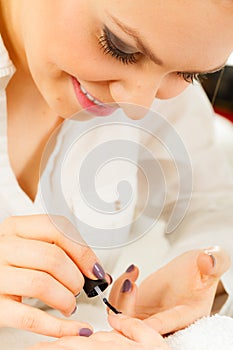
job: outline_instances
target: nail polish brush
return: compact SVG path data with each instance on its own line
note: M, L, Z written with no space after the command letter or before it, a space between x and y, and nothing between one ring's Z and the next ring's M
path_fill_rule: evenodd
M95 296L99 295L103 302L116 314L121 313L109 303L107 299L104 295L103 292L108 286L108 284L106 280L104 279L100 279L94 280L87 278L89 277L84 276L85 283L83 288L86 294L89 298L95 297Z
M122 313L116 309L116 308L112 306L104 295L100 288L97 286L94 288L95 290L98 294L102 300L109 308L111 310L116 314Z

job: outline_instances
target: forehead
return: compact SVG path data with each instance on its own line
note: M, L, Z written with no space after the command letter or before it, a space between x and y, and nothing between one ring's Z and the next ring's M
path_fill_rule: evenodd
M101 6L97 6L95 1L91 1L97 12L101 11L103 18L106 14L106 20L108 21L108 14L112 15L128 26L140 32L141 36L154 52L169 66L173 69L175 64L177 70L184 69L185 64L189 70L208 70L216 67L224 62L233 50L233 0L184 0L126 0L122 1L112 0L100 0Z

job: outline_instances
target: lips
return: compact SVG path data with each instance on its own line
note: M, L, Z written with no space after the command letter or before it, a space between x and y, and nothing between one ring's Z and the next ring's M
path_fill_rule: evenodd
M72 82L74 89L75 94L78 101L82 107L84 109L89 113L96 116L107 116L112 114L117 108L106 104L97 99L88 92L79 82L75 77L72 77Z

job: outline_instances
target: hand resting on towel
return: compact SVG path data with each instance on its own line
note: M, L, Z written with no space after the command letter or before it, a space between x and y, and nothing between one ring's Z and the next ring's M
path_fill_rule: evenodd
M223 274L230 266L230 259L227 253L219 247L215 247L207 250L195 250L189 251L181 255L174 259L166 265L153 273L148 277L137 287L135 282L138 278L139 270L136 266L131 266L113 285L110 296L110 302L119 310L128 315L141 319L156 330L162 334L167 334L179 330L188 326L201 317L209 315L212 307L216 292L220 279Z

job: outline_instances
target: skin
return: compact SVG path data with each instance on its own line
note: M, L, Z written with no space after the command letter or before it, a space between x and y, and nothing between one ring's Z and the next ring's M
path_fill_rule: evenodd
M178 1L169 0L165 3L161 1L148 0L146 8L144 1L140 0L136 2L128 0L121 3L115 0L110 3L106 0L97 1L91 0L70 0L68 7L65 0L54 1L38 0L31 1L25 0L13 1L4 1L3 11L10 15L9 19L6 24L8 33L5 40L14 62L24 75L29 75L34 81L43 98L48 105L57 115L65 117L77 112L80 108L72 90L69 74L73 75L79 79L91 94L105 102L128 102L150 107L154 97L165 98L176 95L184 89L186 85L181 77L177 77L176 72L207 72L220 66L224 63L232 50L232 38L233 30L232 25L233 5L222 6L221 2L207 1ZM156 64L149 58L143 55L137 64L125 66L108 55L104 55L98 44L98 38L101 34L103 24L108 25L112 31L116 31L119 37L138 51L134 41L130 36L124 33L113 23L109 14L113 15L123 23L139 31L144 40L151 47L151 51L157 55L163 62L162 66ZM43 24L41 27L41 13L43 13ZM209 17L211 21L205 21Z
M58 117L69 117L82 109L76 98L70 76L75 76L90 93L103 102L132 103L149 108L155 96L159 98L167 98L179 94L188 84L176 72L205 72L214 70L223 65L232 50L232 42L233 28L232 24L233 6L231 2L201 1L160 1L148 0L145 8L144 1L120 1L69 0L69 7L66 0L35 0L1 1L1 32L5 43L16 67L17 71L7 89L9 123L9 150L12 167L21 186L30 197L34 199L39 176L39 167L41 155L45 144L51 133L62 120ZM109 15L113 15L122 23L140 32L144 45L150 46L152 52L163 61L162 65L156 64L147 56L141 54L137 63L125 65L109 55L105 55L99 44L98 40L103 32L103 25L108 26L110 30L128 45L138 51L135 40L119 28ZM31 134L28 138L28 128ZM211 21L205 21L209 17Z
M51 307L60 311L64 316L69 317L75 309L76 305L75 297L82 290L84 283L83 274L92 279L96 279L93 270L93 265L99 260L87 245L74 243L59 231L47 215L33 215L21 217L9 217L0 224L0 307L2 311L0 318L0 327L14 327L41 334L57 337L68 335L78 335L81 328L90 326L80 322L54 317L43 311L22 303L22 297L31 297L39 299ZM75 229L65 218L55 217L60 220L59 225L65 226L70 231ZM109 282L109 275L104 277ZM80 236L79 242L83 241Z
M125 314L142 319L146 323L162 334L170 333L186 327L197 319L210 314L219 281L221 277L229 268L231 264L227 252L217 246L207 250L195 250L186 252L179 256L163 267L153 273L149 276L137 287L136 282L139 274L139 270L136 266L130 272L126 272L119 277L114 284L111 290L109 301L119 310ZM131 281L131 288L124 292L122 290L125 280Z
M139 320L128 317L124 315L109 315L109 322L116 331L110 332L97 332L88 338L78 337L65 337L53 343L41 343L27 350L66 350L87 349L85 350L93 349L102 350L103 348L116 350L120 349L127 350L171 350L160 335L151 328Z
M70 76L75 76L90 93L103 102L120 104L131 103L149 108L155 96L159 98L167 98L179 94L187 85L178 72L207 72L215 70L224 64L233 49L233 28L232 24L233 6L232 1L195 0L168 0L126 1L108 0L25 0L0 0L0 31L11 58L17 70L7 88L9 154L12 167L19 184L28 196L33 200L36 194L39 177L39 165L44 146L51 134L62 121L82 109L76 98ZM2 281L7 276L9 283L8 289L1 291L1 310L7 310L4 314L13 315L18 310L21 295L34 296L30 287L25 284L23 294L15 283L18 272L14 265L21 267L27 266L34 274L42 269L39 263L43 260L44 252L40 244L46 241L51 256L55 255L54 241L50 242L51 225L43 215L38 217L10 218L0 225L1 246L4 253L1 263ZM152 52L158 56L163 64L154 63L148 55L140 53L138 63L125 65L109 55L105 55L99 44L99 39L105 25L132 49L139 50L134 39L120 29L109 14L114 15L120 22L140 32L144 45L150 46ZM67 314L71 312L74 302L74 295L82 286L82 279L77 277L78 286L74 286L72 281L62 281L48 260L42 271L54 277L58 283L53 288L53 295L46 302L54 307L52 299L56 298L56 307ZM34 313L34 318L28 320L26 310L21 310L21 315L16 326L37 332L58 336L77 333L80 325L68 325L58 320L54 331L51 320L47 319L46 331L43 327L45 314ZM69 253L77 248L72 241L68 250L58 232L54 232L56 242L58 242L59 254L63 254L64 264L77 269L76 273L85 272L89 275L96 258L91 251L82 250L75 256ZM35 245L34 249L41 252L29 266L30 257L25 253L19 265L14 262L9 263L12 244L17 246L19 238L28 240ZM4 269L6 265L13 265L12 279ZM0 325L13 326L7 319L0 320ZM44 300L43 282L37 292ZM61 309L64 304L70 305L66 310ZM82 264L78 263L80 256L84 257ZM87 117L80 114L80 120ZM63 294L60 289L63 284ZM41 228L39 233L37 227ZM4 296L9 295L9 299Z

